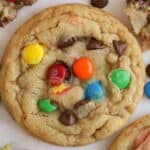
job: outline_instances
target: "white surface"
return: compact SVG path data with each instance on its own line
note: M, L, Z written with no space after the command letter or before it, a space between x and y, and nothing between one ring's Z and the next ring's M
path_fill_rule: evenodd
M92 150L90 149L97 150L106 150L111 142L114 136L106 139L107 140L97 142L97 143L89 145L82 147L77 147L73 148L69 147L68 148L64 147L58 147L53 145L47 144L29 135L25 130L20 128L16 123L10 116L6 111L3 105L1 105L0 108L0 146L1 146L8 143L13 143L27 149L32 150ZM39 0L36 4L31 7L27 7L22 9L15 20L6 27L4 29L0 29L0 50L3 51L12 34L16 31L15 30L29 18L33 15L40 11L41 9L58 4L67 3L78 2L87 4L90 2L87 0ZM105 8L110 12L112 12L114 16L116 16L122 21L126 24L129 24L127 23L127 19L124 15L122 10L125 6L125 1L123 0L110 0L109 5ZM146 114L150 113L150 101L149 101L145 98L143 98L136 111L133 115L129 121L130 122L143 115ZM146 63L150 63L150 51L143 54L143 57ZM17 150L21 150L23 149L19 149Z

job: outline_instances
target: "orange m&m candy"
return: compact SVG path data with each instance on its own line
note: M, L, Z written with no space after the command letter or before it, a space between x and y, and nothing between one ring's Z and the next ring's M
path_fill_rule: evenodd
M93 76L94 72L94 66L90 59L86 57L82 57L84 58L81 58L75 61L75 63L73 65L74 74L79 78L83 80L87 80L91 78Z

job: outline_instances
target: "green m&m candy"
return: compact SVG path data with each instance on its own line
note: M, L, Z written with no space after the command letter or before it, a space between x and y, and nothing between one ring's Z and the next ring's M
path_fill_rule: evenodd
M109 77L112 83L116 85L120 90L126 89L129 85L131 81L131 75L127 70L121 69L116 69L111 72Z
M38 101L38 107L40 110L41 111L47 113L53 112L53 111L57 110L58 107L57 106L52 104L50 99L45 99L47 98L43 99L45 98L41 99Z

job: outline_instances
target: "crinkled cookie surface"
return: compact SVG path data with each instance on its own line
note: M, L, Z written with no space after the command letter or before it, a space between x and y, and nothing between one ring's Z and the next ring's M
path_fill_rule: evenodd
M150 115L146 115L132 123L131 125L122 131L122 132L115 140L110 147L110 150L149 150L150 148Z
M106 137L111 135L125 124L137 105L143 93L144 73L144 67L139 46L136 40L130 33L127 28L109 14L98 9L92 7L79 4L70 4L49 8L43 11L32 18L17 31L12 38L3 56L2 67L0 74L0 88L2 97L9 111L18 123L30 131L34 135L48 142L60 145L84 145Z
M139 37L144 50L146 49L150 49L150 0L127 0L127 7L125 11L130 20L134 33Z

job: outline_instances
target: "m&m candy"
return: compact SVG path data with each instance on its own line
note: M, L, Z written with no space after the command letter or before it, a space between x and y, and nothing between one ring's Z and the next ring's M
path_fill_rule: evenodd
M146 83L144 87L144 92L147 98L148 97L150 100L150 81Z
M82 58L81 58L75 61L75 63L73 65L73 69L74 73L79 79L83 80L87 80L91 78L94 74L94 69L95 71L94 66L92 62L89 58L84 57Z
M86 89L85 90L85 98L88 100L100 100L104 97L105 93L104 95L104 89L102 85L102 84L97 81L95 81L87 85Z
M40 63L44 55L44 50L42 46L36 43L37 44L31 44L25 47L22 52L22 56L25 62L30 65L35 65Z
M41 111L47 113L53 112L53 111L57 110L57 106L52 104L51 105L51 100L50 99L42 98L44 99L40 99L38 102L38 107L40 110Z
M126 89L129 85L131 81L131 75L127 70L121 69L116 69L111 72L109 77L112 83L116 85L120 90Z
M50 89L50 93L53 94L61 94L70 89L71 87L71 85L63 83L58 86L55 86Z
M67 75L67 70L66 66L60 63L56 63L54 64L48 68L47 74L47 78L48 82L51 86L59 86L65 79Z

